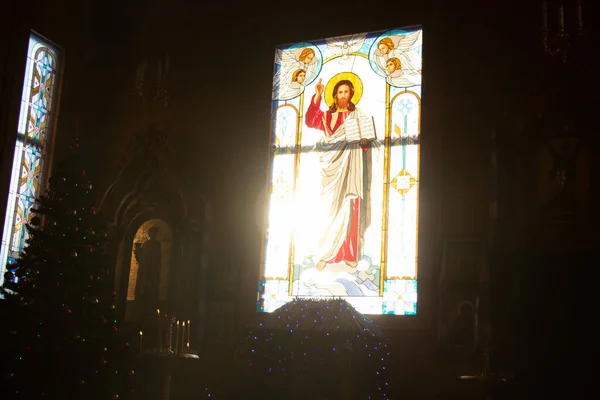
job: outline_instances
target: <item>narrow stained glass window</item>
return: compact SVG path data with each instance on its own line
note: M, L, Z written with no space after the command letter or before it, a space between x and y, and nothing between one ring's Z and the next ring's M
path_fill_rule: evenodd
M55 122L58 105L58 89L60 78L60 48L37 34L31 33L29 40L16 140L1 247L0 252L0 281L3 280L5 270L13 264L22 250L28 236L26 225L30 217L30 209L43 187L47 178L45 171L53 137L52 129Z

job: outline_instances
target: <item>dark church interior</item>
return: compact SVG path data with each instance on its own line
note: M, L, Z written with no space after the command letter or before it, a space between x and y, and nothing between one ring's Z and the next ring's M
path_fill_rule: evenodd
M421 24L424 33L418 238L419 308L415 316L368 315L390 346L387 370L390 388L384 399L527 399L542 396L590 397L594 389L597 339L593 327L594 259L600 246L599 163L600 136L594 114L600 106L598 78L599 4L590 0L552 0L367 2L199 1L131 0L127 1L11 0L0 5L0 200L8 202L28 45L32 31L61 49L60 88L43 179L45 183L77 143L99 216L110 226L112 238L107 251L119 330L131 338L126 345L139 352L135 356L135 391L109 399L313 399L366 399L349 390L295 397L252 383L239 356L240 344L253 328L274 318L256 310L264 230L266 181L270 158L269 130L274 51L282 44ZM169 266L153 288L159 299L152 311L172 322L168 327L140 323L142 296L133 279L138 265ZM157 357L144 350L166 331L176 330L177 345L190 357ZM1 333L1 353L10 348L16 335ZM331 379L359 380L341 367ZM7 360L2 379L11 380L13 368ZM4 399L23 399L13 392L0 395ZM2 319L12 315L0 307ZM10 386L3 382L0 393Z

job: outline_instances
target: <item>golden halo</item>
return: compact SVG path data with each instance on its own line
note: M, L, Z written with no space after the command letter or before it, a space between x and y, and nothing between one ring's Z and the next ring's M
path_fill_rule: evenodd
M354 94L351 100L354 104L358 104L362 96L363 92L363 85L361 80L355 73L349 72L342 72L335 75L328 81L326 86L324 90L324 99L327 105L330 106L334 103L333 93L333 89L338 82L342 80L348 80L353 84L354 88Z

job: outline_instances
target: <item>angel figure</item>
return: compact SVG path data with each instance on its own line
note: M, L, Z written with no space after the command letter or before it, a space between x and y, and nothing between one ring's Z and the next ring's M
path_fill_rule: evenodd
M291 83L289 85L279 89L279 99L290 99L299 96L304 90L304 83L306 79L306 71L302 69L298 69L293 72L291 79Z
M386 80L387 83L393 86L402 87L407 87L416 85L421 83L421 74L405 74L402 68L402 64L399 58L393 57L388 59L386 65L386 71L387 75Z
M332 51L335 54L342 54L342 60L346 60L349 58L349 54L359 50L364 43L366 38L366 33L358 34L344 36L340 36L327 39L326 42L328 49Z
M406 35L394 35L383 38L377 44L377 48L373 55L375 63L381 72L387 76L386 80L395 86L411 86L420 83L421 67L421 57L416 53L415 49L420 43L421 31L417 31ZM402 77L403 75L405 79L398 79ZM393 64L389 64L391 60Z
M317 72L317 60L315 52L312 48L307 47L291 50L277 50L276 55L275 63L281 66L275 73L272 100L287 100L298 96L303 92L305 82L310 82Z

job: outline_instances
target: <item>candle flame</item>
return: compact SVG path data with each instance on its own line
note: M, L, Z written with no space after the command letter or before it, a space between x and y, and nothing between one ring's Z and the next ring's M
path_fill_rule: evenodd
M183 324L184 327L186 325L186 321L183 321L182 325Z
M141 330L139 333L140 336L143 336L143 332Z
M179 319L178 321L177 319L177 325L181 324L180 323Z
M188 320L188 326L190 324L190 320Z
M157 314L161 315L160 314L160 309L157 309Z

